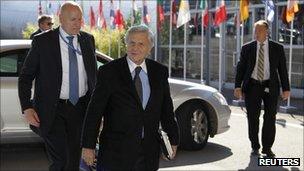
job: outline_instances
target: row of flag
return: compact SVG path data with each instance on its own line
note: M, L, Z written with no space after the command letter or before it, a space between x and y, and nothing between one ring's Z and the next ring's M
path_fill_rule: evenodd
M183 25L191 20L189 5L189 1L187 0L181 0L179 10L177 22L176 27L177 25L177 28ZM223 22L227 20L227 14L225 4L225 0L217 0L216 5L216 9L214 17L214 22L212 23L216 26L218 26ZM288 0L287 3L287 7L285 8L285 12L282 17L282 19L288 23L294 19L294 15L298 10L298 4L297 0ZM240 0L240 21L243 22L248 18L249 18L249 0ZM262 0L266 7L266 19L270 22L272 22L274 18L274 8L275 10L274 2L271 0ZM206 27L208 24L208 17L209 19L207 1L205 0L200 0L200 8L203 9L202 16L202 25ZM194 20L194 24L197 25L197 20L198 16L196 15ZM175 15L175 11L173 9L172 11L172 15ZM198 6L198 0L197 1L196 6L196 10ZM174 20L173 23L174 25Z
M96 27L104 29L108 28L107 27L107 25L105 17L103 11L103 0L99 0L99 4L98 9L96 12L93 7L94 6L90 6L89 17L89 23L91 28L95 28ZM121 0L119 0L119 4L115 11L113 0L110 0L110 20L109 24L111 29L116 29L114 28L123 29L124 27L124 23L125 23L123 15L120 9L121 4ZM148 8L146 0L142 0L143 6L142 19L142 23L144 23L148 26L151 21L150 16L148 12ZM131 22L132 26L135 22L136 16L137 11L138 11L135 0L132 0L132 11ZM39 0L38 9L38 15L42 15L43 14L42 9L41 0ZM56 14L58 17L61 4L58 1L58 6ZM49 2L47 6L46 11L51 8L51 3Z
M99 28L106 29L107 27L106 20L103 13L103 5L102 0L99 0L99 4L97 12L97 24L96 26L96 21L95 14L94 10L92 6L90 6L89 20L90 20L90 29L98 27ZM116 28L120 30L124 28L124 19L120 9L121 5L121 1L119 1L119 4L115 12L114 7L113 0L110 0L110 26L108 26L112 29L114 29Z
M288 23L292 21L294 18L295 13L299 11L298 6L298 1L296 0L288 0L287 3L287 7L282 10L286 11L282 13L282 20ZM241 0L240 3L240 18L242 22L249 18L249 0ZM270 22L272 22L274 18L274 8L275 8L273 0L263 0L261 1L265 4L267 13L266 15L266 19Z
M176 8L177 4L176 0L171 0L171 6L172 24L178 28L191 20L191 17L189 4L189 0L180 0L179 10L177 15L177 10ZM99 0L99 4L97 12L95 16L95 12L92 6L90 6L89 18L90 22L90 27L93 28L98 27L103 29L107 28L106 20L103 13L103 0ZM119 1L119 4L115 12L114 7L113 0L110 0L110 28L113 29L117 28L122 30L124 27L124 18L120 8L121 1ZM216 5L216 9L214 17L213 24L216 26L218 26L223 22L227 20L227 14L225 4L225 0L217 0ZM297 0L288 0L287 6L284 10L282 17L284 21L288 23L294 19L294 15L298 10L298 4ZM198 7L203 10L202 13L202 26L208 26L208 22L209 17L208 6L207 0L196 0L196 10ZM240 0L240 21L243 22L249 18L249 0ZM266 6L266 19L272 23L274 16L274 5L273 0L261 0ZM157 8L158 20L157 26L159 30L165 19L164 15L163 0L157 0ZM149 25L151 19L149 14L146 0L142 0L143 5L142 18L142 23ZM132 0L131 26L135 23L136 18L136 14L138 10L135 0ZM41 15L42 11L41 0L39 0L38 10L38 14ZM198 23L198 12L194 19L194 23L197 27ZM57 16L59 14L60 2L56 13ZM51 4L49 4L47 8L51 8ZM95 17L97 15L97 22Z

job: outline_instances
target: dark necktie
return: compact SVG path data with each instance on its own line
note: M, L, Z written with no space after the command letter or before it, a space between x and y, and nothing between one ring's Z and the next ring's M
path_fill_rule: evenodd
M136 90L141 102L142 102L143 98L142 85L142 84L141 80L139 76L140 72L140 71L143 69L139 66L135 68L135 71L134 82Z
M138 67L135 68L135 71L134 82L137 93L140 99L142 105L143 99L142 84L141 80L139 75L142 69L139 65ZM144 125L139 131L139 136L140 138L144 138Z
M258 67L257 75L257 79L261 81L264 79L264 47L263 49L264 44L262 43L261 42L260 46L258 58L258 65L257 69Z
M68 51L69 55L69 98L70 102L74 105L78 102L79 96L79 82L78 71L78 67L76 53L73 47L73 40L74 36L67 36L67 38L69 41Z

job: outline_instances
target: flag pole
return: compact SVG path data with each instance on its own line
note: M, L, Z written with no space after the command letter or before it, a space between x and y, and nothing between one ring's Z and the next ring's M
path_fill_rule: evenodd
M290 84L291 82L291 75L292 59L292 52L293 36L293 19L291 22L290 40L290 44L289 55L289 69L288 74ZM290 107L290 97L288 97L287 103L287 107Z
M203 64L204 50L204 30L203 17L204 13L202 10L202 15L201 30L201 81L200 79L201 83L204 83L203 76Z
M244 24L245 20L242 21L241 34L241 46L242 46L244 42L244 37L243 39L244 35Z
M222 22L219 26L220 32L219 47L219 85L218 89L220 93L221 92L222 86L222 46L223 30L223 26Z
M154 47L154 51L155 49L154 56L154 60L157 61L157 54L158 50L157 52L158 48L157 50L158 46L158 42L157 44L158 40L158 35L157 20L157 16L156 18L156 23L155 21L156 25L156 31L155 38L154 42L155 40Z
M169 78L171 78L171 74L172 60L172 10L173 10L172 8L173 4L173 0L171 0L170 5L170 23L169 38L169 57L168 66Z
M119 33L118 36L119 36L118 39L118 58L122 57L121 56L121 55L120 52L121 54L120 50L120 46L121 40L120 35L121 31L120 33L120 28L118 28ZM119 11L121 8L121 0L119 0Z
M144 0L142 0L142 10L141 13L142 11L141 23L144 23Z
M108 54L111 58L111 45L112 39L111 41L112 37L112 31L110 27L109 32L110 32L109 37L109 52ZM110 26L111 28L111 25Z
M135 21L135 17L133 12L134 10L134 4L135 2L134 1L136 0L132 0L132 4L131 15L132 15L131 20L131 28L133 26Z
M268 21L267 19L268 13L268 0L265 0L265 20Z
M237 15L237 23L236 38L236 46L237 44L236 49L236 62L238 62L240 57L240 46L241 48L240 39L240 12L238 12ZM236 64L237 63L232 64L235 66Z
M183 58L183 77L185 81L186 79L186 43L187 45L186 38L187 40L186 35L187 27L187 23L185 23L184 26L184 43Z
M121 56L120 51L120 30L117 31L119 31L118 44L118 58L122 57Z
M155 11L157 11L156 17L155 21L156 19L155 25L157 26L155 27L156 29L155 33L157 33L153 36L155 36L154 43L155 41L154 46L154 60L157 61L158 46L158 19L157 15L159 15L158 12L158 10ZM158 8L157 2L156 4L156 10Z

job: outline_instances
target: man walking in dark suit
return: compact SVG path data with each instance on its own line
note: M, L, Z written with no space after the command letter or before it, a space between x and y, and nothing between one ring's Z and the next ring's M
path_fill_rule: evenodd
M60 27L41 34L34 37L31 48L25 60L19 79L19 94L22 110L26 119L34 131L40 134L46 144L46 148L51 161L49 169L58 171L65 170L79 170L79 164L81 151L80 144L82 125L86 108L96 80L97 68L96 64L94 39L92 35L80 31L82 18L82 11L79 5L74 2L65 2L60 9ZM31 101L31 91L33 79L35 80L33 101Z
M159 122L161 122L162 127L168 134L175 157L177 146L179 141L178 128L174 114L172 101L170 94L168 79L168 69L164 66L152 60L147 58L153 46L153 34L146 25L132 26L126 33L125 40L127 47L127 55L119 59L113 61L99 68L99 72L97 78L97 83L89 104L84 125L82 144L82 156L88 165L92 164L95 156L94 151L102 118L103 116L103 128L99 138L98 169L105 170L125 170L144 171L157 170L159 166L160 149L158 132L159 128Z
M52 29L52 27L54 23L53 24L53 20L52 16L46 15L41 15L40 17L39 15L38 22L38 27L39 27L37 31L36 31L30 35L30 39L33 39L35 35L37 35L38 34L46 31Z
M254 24L256 40L253 41L246 44L242 47L240 60L237 66L237 71L235 81L235 88L234 93L235 97L240 98L244 97L246 106L249 132L249 138L251 142L252 155L259 155L259 149L260 147L258 134L259 130L259 119L262 100L264 105L264 113L263 117L264 119L262 131L262 153L269 157L275 157L275 155L271 149L275 139L275 130L276 132L275 124L277 109L278 97L280 93L280 83L282 88L282 99L285 100L290 96L290 89L287 70L286 67L286 61L283 46L267 38L268 32L268 23L264 20L260 20Z

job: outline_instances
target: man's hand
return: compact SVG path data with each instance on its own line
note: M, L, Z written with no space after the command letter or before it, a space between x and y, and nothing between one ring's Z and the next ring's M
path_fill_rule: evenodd
M176 145L172 145L173 155L172 153L172 158L170 159L174 159L176 155L177 151L177 146Z
M32 108L28 108L30 109L26 109L24 112L24 115L26 119L29 124L35 126L35 127L39 127L40 125L40 121L38 115L34 109Z
M242 99L243 95L241 88L235 88L234 91L234 96L238 99Z
M283 91L282 95L281 96L283 100L287 100L288 99L290 95L290 91Z
M83 148L82 149L82 157L86 163L86 164L90 166L93 165L95 158L95 149Z
M177 146L175 145L170 146L172 147L172 152L173 150L172 157L170 158L171 160L175 158L177 150ZM162 156L163 159L168 161L169 160L163 153Z

